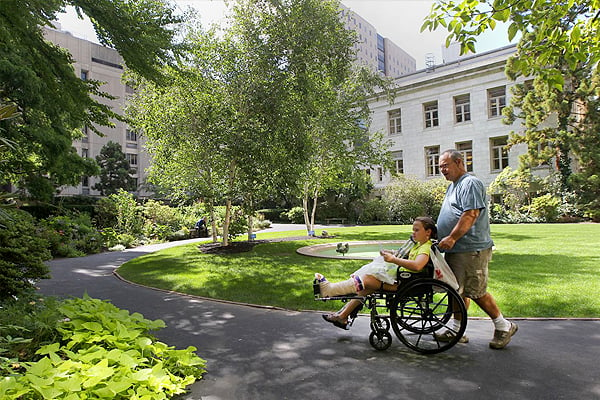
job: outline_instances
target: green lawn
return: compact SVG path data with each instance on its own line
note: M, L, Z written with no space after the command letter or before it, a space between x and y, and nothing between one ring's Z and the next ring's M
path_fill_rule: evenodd
M144 285L207 297L294 309L312 309L323 310L338 309L340 302L318 302L313 300L312 281L315 272L320 272L333 281L344 279L365 262L358 260L321 259L299 255L295 252L296 248L327 241L322 239L260 244L250 252L220 256L201 253L195 244L181 246L140 257L123 265L118 271L124 278ZM504 314L509 317L600 317L600 311L600 238L600 224L529 224L525 225L492 225L492 234L496 247L490 267L489 290L496 298ZM406 239L412 227L405 226L376 226L327 229L337 237L329 241ZM264 234L258 233L257 239L301 235L303 231ZM473 304L469 316L483 316L482 311Z

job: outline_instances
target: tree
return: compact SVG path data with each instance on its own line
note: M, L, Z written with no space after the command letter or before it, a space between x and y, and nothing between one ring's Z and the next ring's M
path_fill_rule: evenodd
M163 72L170 84L160 85L138 78L136 95L132 97L126 111L132 123L146 137L146 148L152 156L152 162L148 172L148 181L169 190L171 198L181 201L203 198L207 206L212 226L213 241L217 241L214 210L215 203L223 197L231 199L227 189L228 182L233 183L233 166L226 157L227 148L235 139L232 133L234 115L223 80L222 62L227 59L225 51L229 46L217 36L191 27L187 40L190 50L185 56L185 61L177 68L166 68ZM227 234L222 237L226 244Z
M271 107L270 101L265 104L263 98L269 99L267 93L277 92L283 101L282 116L273 121L267 120L269 128L283 136L274 143L283 142L297 147L285 157L276 157L277 164L285 163L286 169L278 168L279 173L288 172L288 177L283 176L281 182L292 182L290 189L302 199L308 231L312 231L318 198L329 189L340 189L351 184L356 177L356 167L381 163L386 149L379 135L368 136L369 112L367 99L375 90L385 88L388 83L377 74L354 64L353 46L356 41L355 33L346 29L339 16L339 1L293 0L283 2L260 0L238 2L234 15L234 33L248 51L244 54L261 54L264 63L246 62L251 66L252 76L268 76L270 82L261 85L269 92L248 91L246 97L253 103ZM267 177L271 175L268 169L262 174ZM251 174L258 165L246 173Z
M151 79L160 80L160 67L172 61L178 50L175 27L180 20L165 0L30 0L25 3L15 0L2 1L0 16L0 95L3 102L14 103L21 115L9 125L2 123L4 139L12 141L15 149L0 148L0 184L13 183L27 190L32 197L48 199L59 185L76 185L83 175L94 175L98 170L93 160L80 157L72 147L72 141L82 136L81 129L85 126L97 132L96 126L111 126L111 118L121 118L100 100L108 94L102 92L101 82L79 79L74 73L70 53L43 39L43 26L51 26L57 14L68 5L75 6L78 13L88 15L93 23L101 43L118 49L128 67Z
M523 121L524 131L511 135L511 144L524 143L528 145L528 153L522 160L523 168L535 167L555 160L557 169L560 173L563 191L574 190L579 193L581 201L590 205L588 189L598 194L597 177L600 173L597 154L600 147L600 135L598 131L600 83L598 79L600 55L600 4L595 0L572 1L531 0L512 2L507 0L483 1L466 1L459 4L449 1L436 2L421 29L435 29L440 26L446 27L450 33L446 41L459 40L463 52L475 51L476 36L487 30L495 28L497 22L508 22L508 37L511 41L517 34L521 34L516 54L508 60L506 70L508 77L514 80L520 76L533 77L531 82L516 85L510 105L504 112L510 124L518 118ZM571 169L573 157L578 169L573 176Z
M170 78L171 85L163 88L141 81L138 93L127 113L146 136L154 161L150 173L154 182L172 187L177 193L200 197L213 201L222 200L230 211L233 203L240 204L250 217L258 200L277 192L295 191L299 176L310 169L315 159L311 152L323 151L323 142L330 136L335 139L335 146L328 147L328 156L344 159L349 147L358 148L369 140L365 129L359 126L362 114L354 110L360 106L353 97L359 90L351 90L349 74L352 57L349 35L339 20L337 2L310 0L290 0L282 2L266 0L243 0L235 4L230 28L220 36L191 28L187 41L190 51L177 69L164 70ZM224 224L223 240L226 245L228 212ZM315 131L324 140L317 143Z
M100 181L94 185L93 189L101 191L101 195L106 196L117 193L121 189L128 191L132 191L136 190L135 183L135 179L130 175L134 173L119 144L110 140L101 150L98 156L96 156L96 161L100 167Z

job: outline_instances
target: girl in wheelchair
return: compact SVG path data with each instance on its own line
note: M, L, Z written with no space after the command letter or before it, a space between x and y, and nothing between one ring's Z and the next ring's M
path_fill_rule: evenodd
M315 274L315 278L319 285L321 297L331 297L345 295L353 295L366 296L377 291L396 291L398 287L396 280L398 266L415 273L421 272L431 259L429 255L432 244L431 239L437 239L437 229L432 217L417 217L413 224L410 246L405 246L397 252L386 250L380 252L385 263L369 263L353 273L349 279L341 282L331 283L321 274ZM322 315L325 320L342 329L348 329L348 318L354 311L358 312L362 305L361 299L352 299L346 303L339 312Z

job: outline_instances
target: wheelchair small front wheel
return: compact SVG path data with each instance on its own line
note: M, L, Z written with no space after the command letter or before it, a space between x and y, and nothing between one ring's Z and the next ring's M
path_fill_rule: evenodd
M389 331L385 330L378 330L376 331L371 331L369 338L369 341L372 347L379 351L383 351L388 349L391 345L392 341L392 337Z

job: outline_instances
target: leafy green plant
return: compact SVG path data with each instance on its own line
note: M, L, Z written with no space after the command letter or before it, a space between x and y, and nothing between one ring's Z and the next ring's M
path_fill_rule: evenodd
M538 219L543 222L554 222L558 219L559 213L559 208L561 204L561 200L555 196L549 193L532 199L531 205L528 208L529 212Z
M0 356L29 361L37 360L35 353L40 346L57 341L61 337L56 329L58 322L61 318L58 308L58 302L55 298L38 296L35 292L24 293L17 297L11 297L0 303L0 345ZM15 340L19 338L24 340Z
M6 211L10 218L3 221L5 228L0 228L0 289L0 300L14 295L18 295L25 291L32 289L35 281L44 278L48 278L48 268L43 262L52 258L48 248L48 242L39 236L33 217L24 211L7 209Z
M301 207L293 207L293 208L289 210L286 214L288 219L293 223L304 223L304 209Z
M86 296L82 299L72 299L64 301L59 308L64 317L56 327L62 336L61 340L41 347L36 353L41 357L38 361L22 363L24 371L15 371L0 382L0 399L63 399L67 400L85 398L108 399L166 399L183 392L186 386L201 378L205 370L205 361L196 355L194 347L178 350L155 339L148 331L164 327L164 322L147 320L141 314L119 309L110 303Z
M89 215L84 213L71 214L51 217L39 222L44 229L40 234L50 242L50 249L54 257L74 257L97 253L101 250L103 243L101 234L93 227Z

